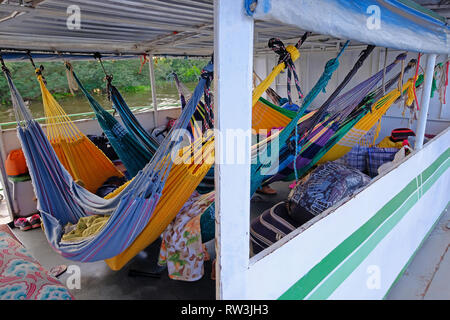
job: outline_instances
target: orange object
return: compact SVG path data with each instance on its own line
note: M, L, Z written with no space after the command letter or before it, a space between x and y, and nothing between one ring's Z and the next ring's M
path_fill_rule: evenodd
M22 175L28 173L28 170L24 154L22 150L23 149L17 149L13 150L9 153L5 163L5 167L6 173L9 176L17 176Z

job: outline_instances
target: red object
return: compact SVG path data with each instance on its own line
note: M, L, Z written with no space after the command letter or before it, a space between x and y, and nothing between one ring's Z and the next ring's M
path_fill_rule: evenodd
M21 229L19 230L25 231L30 230L32 227L29 221L25 218L19 218L14 221L14 225L15 227Z
M32 228L34 229L35 228L40 228L41 226L41 222L40 215L38 214L34 214L29 220L30 223Z
M169 129L169 130L174 126L177 119L171 118L170 118L167 125L167 129Z
M145 52L141 57L140 55L141 65L139 70L139 74L141 74L142 70L143 67L148 60L147 54Z
M392 130L390 138L392 142L398 142L406 140L407 142L408 137L411 136L415 136L415 132L408 128L398 128L393 130Z
M10 152L5 162L5 166L6 174L9 176L19 176L28 173L28 170L24 154L22 150L20 149L15 149Z

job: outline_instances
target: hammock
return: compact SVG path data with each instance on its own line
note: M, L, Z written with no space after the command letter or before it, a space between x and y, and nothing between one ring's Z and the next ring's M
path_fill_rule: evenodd
M318 95L326 87L334 72L339 66L339 59L342 54L348 45L349 41L348 40L334 59L329 60L325 66L323 73L313 88L304 99L301 107L294 118L290 121L288 125L277 134L270 137L273 138L278 138L280 149L285 145L294 129L297 131L299 121L303 116L304 112ZM268 157L261 156L255 163L251 165L251 172L252 176L250 193L253 194L262 183L266 179L271 176L262 172L263 168L267 169L268 165ZM305 131L314 123L313 120L316 116L316 112L312 112L306 115L308 117L301 124ZM260 89L258 94L253 93L253 101L257 101L264 91ZM272 152L272 146L268 142L266 155L271 154ZM270 169L267 171L273 175L278 171L276 169ZM265 81L260 84L264 83L262 89L271 85ZM292 61L286 60L289 63L293 65ZM291 71L295 74L295 68ZM288 97L291 94L288 90ZM289 101L291 101L290 96Z
M151 159L154 152L152 153L147 149L129 132L107 111L98 103L86 89L76 75L71 65L66 61L66 66L72 75L81 90L88 100L91 107L95 113L100 126L104 132L115 151L123 163L127 170L127 174L129 178L134 177Z
M115 86L112 85L112 76L107 75L106 77L108 84L107 84L109 95L113 103L113 107L119 114L125 126L128 130L128 132L132 133L139 142L153 155L160 144L145 130L131 111L120 93ZM155 122L155 128L157 125Z
M46 118L46 125L47 137L53 148L60 162L73 178L78 183L94 194L100 186L109 178L113 176L122 177L124 176L105 155L102 151L95 146L75 125L48 90L45 84L41 73L41 69L37 68L36 73L42 95L44 110Z
M352 124L350 127L347 123L333 139L335 143L324 150L321 157L318 161L319 164L329 161L333 161L343 156L348 152L375 126L377 122L380 123L382 117L397 100L400 96L400 90L397 88L383 96L383 89L381 86L376 93L372 93L373 98L361 107L362 111L358 116L351 120ZM414 98L414 92L411 92L414 80L410 79L407 83L403 85L403 92L408 93L408 98L405 102L406 105L411 105ZM401 76L400 72L385 86L388 90ZM404 71L405 73L416 64L416 60L411 60ZM416 88L422 84L424 78L422 74L416 81ZM376 139L377 135L373 138Z
M195 139L201 136L203 132L214 127L213 111L207 107L200 101L194 114L190 122L190 127L189 125L188 130L194 139ZM179 79L177 74L174 72L172 72L176 87L179 94L182 110L186 104L186 96L188 97L191 95L187 87L182 84Z
M213 140L211 135L202 141L197 141L187 148L194 151L194 159L189 164L186 160L180 164L173 164L170 154L178 145L181 140L180 129L186 127L205 88L209 86L212 78L212 62L205 68L192 98L169 134L160 146L151 161L138 173L134 179L121 189L121 193L111 199L104 199L94 195L75 183L71 177L58 160L54 151L39 125L31 116L12 81L10 73L3 64L3 69L9 85L18 123L18 134L23 148L38 201L38 208L41 214L47 238L53 249L68 259L85 262L108 259L107 263L113 270L118 270L137 253L156 239L172 220L206 173L212 163L208 157L213 157ZM79 219L94 214L108 215L109 219L97 234L78 242L72 243L60 242L64 226L68 223L76 223ZM191 157L191 151L186 154Z
M374 126L388 110L392 104L396 102L400 96L400 91L395 89L378 100L373 104L368 104L363 107L368 110L362 112L356 113L354 118L350 117L336 132L316 154L315 154L310 162L304 166L298 169L298 176L302 176L305 174L316 164L327 162L327 158L324 156L333 150L334 153L330 161L334 161L338 152L343 156L352 148L347 146L344 148L340 145L344 137L351 132L357 132L357 134L352 134L355 138L348 139L349 145L356 145L362 137L360 133L364 131L357 128L369 128ZM414 93L411 91L413 79L410 79L403 87L408 93L408 98L405 102L406 105L411 105L414 100ZM291 180L296 179L292 173L284 180ZM417 87L424 78L420 77L416 83Z
M406 54L400 54L393 63L388 66L352 89L335 99L335 93L319 108L314 118L315 124L309 133L302 132L291 137L288 145L282 151L280 157L280 169L277 174L267 180L266 183L270 183L275 181L292 179L292 172L297 180L299 176L297 171L307 166L311 167L314 163L315 157L330 140L347 118L360 104L369 93L383 77L383 74L389 73L395 65L406 58ZM360 58L353 68L338 88L342 88L349 81L348 76L352 77L360 67L370 53L366 51Z
M262 98L259 98L255 104L252 109L252 129L258 132L265 130L269 130L273 128L283 128L287 126L292 119L297 113L277 106Z

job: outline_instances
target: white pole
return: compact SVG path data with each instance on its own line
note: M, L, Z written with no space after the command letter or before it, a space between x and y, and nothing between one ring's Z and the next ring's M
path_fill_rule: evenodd
M253 59L253 20L244 14L243 0L214 0L214 7L215 36L214 47L215 126L216 130L215 142L216 158L215 170L216 202L216 251L217 255L216 266L216 298L221 299L247 299L246 287L249 256L250 187L251 106ZM235 155L240 161L230 161L230 154ZM233 136L233 132L246 132L237 136Z
M158 109L157 100L156 87L156 83L154 69L154 65L153 54L149 54L149 64L150 80L152 96L152 102L154 110L153 109L154 121L154 127L156 128L158 125L158 115L157 117Z
M415 150L420 150L423 146L425 132L428 114L429 105L432 86L432 82L434 74L434 68L436 60L437 54L429 54L427 58L426 72L425 76L425 80L422 96L422 102L418 120L416 130Z

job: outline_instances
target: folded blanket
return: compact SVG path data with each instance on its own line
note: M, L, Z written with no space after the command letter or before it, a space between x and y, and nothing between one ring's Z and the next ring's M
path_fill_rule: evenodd
M63 242L74 242L81 241L89 237L93 236L100 231L103 226L108 222L109 216L97 215L85 217L80 218L77 224L73 224L69 223L65 226L65 232L61 240Z

